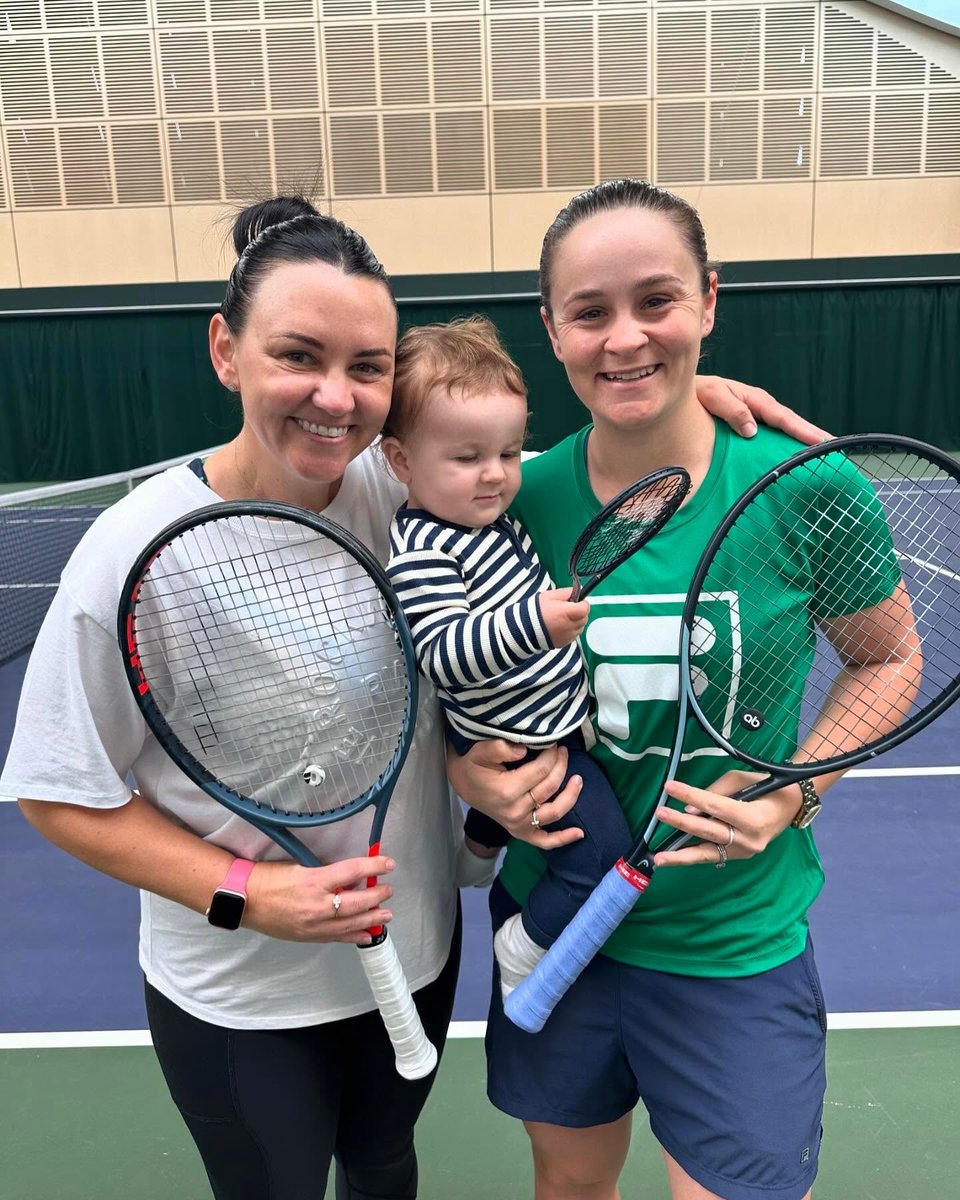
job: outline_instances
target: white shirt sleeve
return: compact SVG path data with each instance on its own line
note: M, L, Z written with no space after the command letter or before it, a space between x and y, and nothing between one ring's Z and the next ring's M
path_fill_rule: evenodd
M14 735L0 785L0 793L10 798L41 799L110 809L128 802L131 792L126 775L143 747L145 729L126 681L117 641L81 610L64 584L54 598L26 669Z

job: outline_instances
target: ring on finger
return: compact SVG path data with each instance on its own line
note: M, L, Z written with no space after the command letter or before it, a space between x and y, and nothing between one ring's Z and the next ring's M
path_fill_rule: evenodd
M333 912L334 918L340 917L341 897L339 893L334 893L332 897Z
M735 838L735 830L732 825L728 825L729 835L725 845L727 848L733 845Z
M725 867L728 857L726 848L723 844L715 843L719 858L717 863L715 865L716 869L721 869Z
M531 825L536 829L540 829L541 825L537 814L540 805L533 794L532 790L528 790L528 795L532 805Z

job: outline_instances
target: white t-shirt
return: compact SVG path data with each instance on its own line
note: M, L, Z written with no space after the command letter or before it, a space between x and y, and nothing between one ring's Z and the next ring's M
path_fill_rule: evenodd
M27 667L13 739L0 782L0 796L62 802L109 809L129 802L131 775L142 795L173 819L238 856L256 860L286 857L268 837L203 794L169 759L145 725L126 681L115 627L119 592L133 559L158 531L181 515L216 501L213 492L186 466L178 466L146 482L98 518L67 565ZM283 1028L330 1022L374 1009L374 1003L354 945L282 942L243 928L232 932L211 927L203 915L151 893L141 892L140 963L150 983L184 1010L200 1018L230 1028ZM455 919L455 858L462 839L462 813L446 782L442 721L433 690L424 681L414 743L390 805L383 836L384 852L394 858L391 935L413 990L435 980L446 961ZM349 529L384 563L388 555L387 532L390 518L405 495L368 450L349 465L338 494L323 514ZM325 863L368 853L369 810L327 827L303 830L302 839Z

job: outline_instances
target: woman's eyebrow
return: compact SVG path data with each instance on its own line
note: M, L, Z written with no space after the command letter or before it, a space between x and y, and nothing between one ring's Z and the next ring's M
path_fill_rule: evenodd
M322 351L326 350L326 344L320 340L309 335L293 330L279 332L278 337L298 341ZM375 348L366 348L356 352L356 357L366 358L386 356L392 356L391 350L385 346Z
M684 280L668 272L663 272L649 276L644 277L637 281L637 286L649 287L664 284L683 284Z
M685 281L670 273L665 272L639 278L633 285L636 288L655 286L666 284L681 284ZM606 293L603 288L584 288L573 292L566 298L566 302L575 302L603 297Z

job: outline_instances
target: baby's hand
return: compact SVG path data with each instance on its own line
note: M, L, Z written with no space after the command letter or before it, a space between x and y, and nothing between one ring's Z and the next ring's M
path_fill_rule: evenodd
M587 622L589 611L589 601L570 602L571 588L564 588L540 593L539 600L541 615L553 646L559 648L573 642L583 630Z

